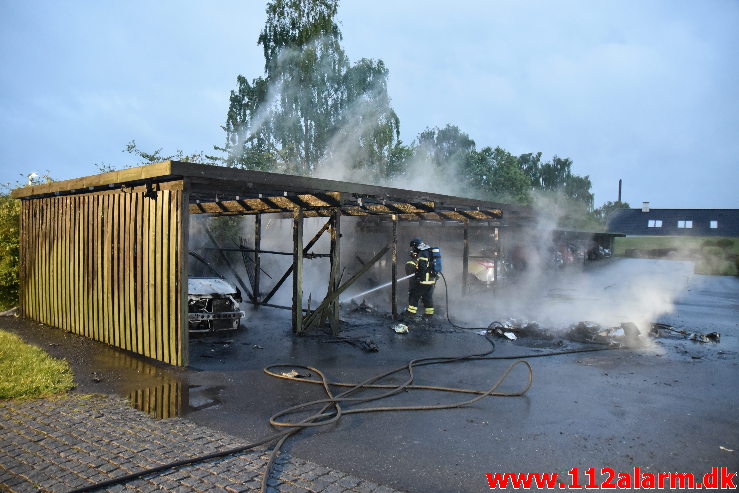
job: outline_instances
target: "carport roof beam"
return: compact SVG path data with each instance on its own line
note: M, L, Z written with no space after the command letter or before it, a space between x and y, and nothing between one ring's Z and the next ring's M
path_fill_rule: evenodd
M501 219L503 209L509 219L512 215L521 220L531 216L526 207L505 205L487 201L417 191L315 178L174 161L166 161L153 164L74 179L21 188L13 191L13 196L22 199L87 193L144 186L156 189L178 182L187 181L190 193L190 212L222 215L289 212L302 208L307 216L329 216L334 208L340 208L343 215L398 215L401 220L411 216L422 215L424 220L448 221Z

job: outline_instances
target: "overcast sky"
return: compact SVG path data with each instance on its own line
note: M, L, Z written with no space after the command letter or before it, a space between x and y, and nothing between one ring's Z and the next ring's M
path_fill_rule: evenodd
M424 128L454 124L473 138L479 147L500 146L515 154L542 151L546 160L555 155L572 158L576 174L591 176L596 205L616 198L619 177L624 181L623 199L635 206L649 200L654 208L739 208L739 0L664 1L623 0L601 1L343 0L338 15L345 50L353 62L363 57L383 59L390 72L389 92L401 122L401 138L409 144ZM250 79L263 74L263 55L256 41L265 19L265 1L0 0L0 182L16 181L23 174L48 171L58 180L96 173L96 162L117 166L132 162L122 150L132 138L146 151L162 147L165 153L211 151L214 144L222 144L228 97L239 73Z

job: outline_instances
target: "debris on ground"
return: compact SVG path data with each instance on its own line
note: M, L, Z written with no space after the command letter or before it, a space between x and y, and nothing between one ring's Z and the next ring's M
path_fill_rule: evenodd
M357 338L337 336L330 336L328 337L322 337L321 342L326 343L346 343L352 345L361 349L366 352L378 352L379 348L375 342L370 339L362 338Z
M522 337L541 339L552 339L553 335L549 331L542 329L539 323L535 321L521 320L513 318L509 318L501 322L495 321L489 325L487 333L511 340L516 340Z
M20 315L19 307L15 307L8 310L0 312L0 317L19 317Z
M705 333L691 332L685 330L677 329L669 325L661 323L653 323L649 334L657 337L661 337L665 335L665 333L672 333L684 336L685 337L690 340L703 343L720 343L720 333L716 332Z
M368 303L363 299L361 303L358 304L356 301L352 300L349 304L349 310L355 313L359 312L366 313L373 313L378 310L372 305Z
M399 334L403 334L408 333L409 329L408 326L402 323L398 323L391 327L392 330Z
M303 373L301 373L294 369L290 370L292 371L286 372L281 372L281 375L288 378L307 378L311 376L311 374L307 372Z

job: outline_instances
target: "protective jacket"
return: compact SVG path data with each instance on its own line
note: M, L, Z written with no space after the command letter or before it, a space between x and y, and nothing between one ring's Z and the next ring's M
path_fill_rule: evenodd
M434 315L433 296L433 291L437 276L432 266L431 249L427 247L424 249L418 249L415 251L416 255L405 263L406 274L415 274L410 280L409 289L409 302L406 310L409 314L414 315L418 313L418 305L420 300L424 305L424 314L428 316Z
M406 264L406 274L414 274L413 280L421 284L428 285L434 285L437 279L437 275L434 270L432 265L431 252L430 248L425 248L427 249L419 250L417 256L409 260Z

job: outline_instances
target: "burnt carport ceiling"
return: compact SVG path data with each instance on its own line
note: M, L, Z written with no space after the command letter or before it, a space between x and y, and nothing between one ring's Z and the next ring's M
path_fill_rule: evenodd
M174 161L164 162L76 179L23 188L15 196L27 198L96 192L112 189L145 189L154 191L182 183L189 194L189 211L193 214L236 215L271 213L286 213L302 209L305 217L328 216L338 207L345 216L394 216L400 220L465 221L485 221L498 223L505 217L508 224L530 219L531 213L527 208L474 199L387 187L216 166Z

